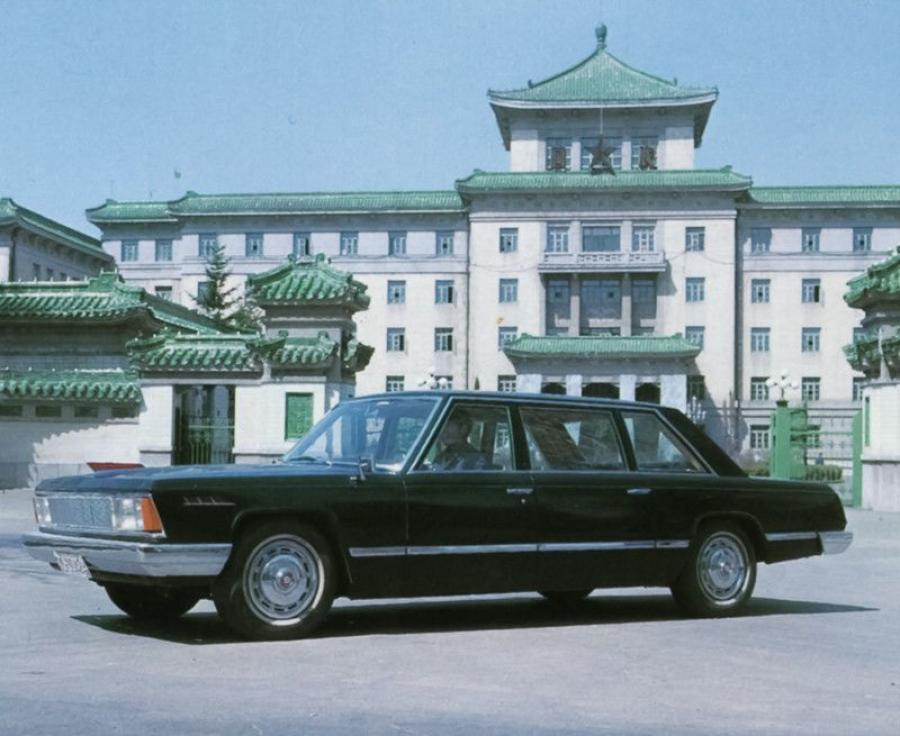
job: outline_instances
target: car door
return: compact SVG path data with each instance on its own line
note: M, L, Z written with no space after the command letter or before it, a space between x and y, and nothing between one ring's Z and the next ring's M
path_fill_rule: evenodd
M654 513L647 489L629 466L629 453L614 412L609 408L572 404L523 405L519 410L531 466L534 494L542 521L540 564L544 588L554 590L576 590L605 586L643 584L653 578L657 560Z
M532 589L538 580L536 568L538 530L529 471L516 468L516 445L510 408L503 403L453 401L418 463L405 477L408 507L408 546L406 564L408 583L416 594L478 593Z

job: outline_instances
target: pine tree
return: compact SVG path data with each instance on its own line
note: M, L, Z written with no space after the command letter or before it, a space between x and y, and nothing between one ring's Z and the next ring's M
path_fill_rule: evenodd
M237 287L227 287L227 281L231 274L230 259L225 253L224 246L217 243L209 252L205 271L206 277L206 288L203 294L193 299L198 307L204 314L225 327L246 331L259 331L261 327L261 311L255 304L250 296L243 298L239 295Z

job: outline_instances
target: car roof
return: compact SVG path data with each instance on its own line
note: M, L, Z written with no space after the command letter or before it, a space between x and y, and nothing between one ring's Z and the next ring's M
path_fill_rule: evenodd
M347 400L395 399L405 397L452 398L487 401L515 401L569 404L577 404L597 406L607 406L611 408L631 408L658 409L662 408L660 404L647 402L629 401L617 399L573 396L555 394L464 390L437 390L421 389L360 395Z

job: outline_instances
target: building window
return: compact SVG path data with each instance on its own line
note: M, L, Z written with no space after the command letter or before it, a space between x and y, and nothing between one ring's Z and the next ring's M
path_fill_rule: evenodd
M769 450L770 432L768 425L751 425L750 430L750 448L756 450Z
M311 238L310 233L304 232L295 232L293 235L293 247L292 252L295 257L301 257L311 255Z
M770 251L771 239L771 228L751 228L751 253L767 253Z
M805 401L818 401L820 398L820 377L802 377L801 382L801 398Z
M19 417L23 416L23 406L20 404L0 404L0 417Z
M128 419L136 417L136 411L135 407L129 406L113 406L111 410L111 417L114 419Z
M705 279L702 277L688 277L686 281L685 293L687 302L702 302L705 298Z
M46 272L46 280L49 281L53 281L55 273L53 269L47 267Z
M820 279L802 279L801 299L803 303L819 303L821 300L821 284Z
M751 377L750 384L750 399L754 401L765 401L769 400L769 387L767 383L768 379L767 377Z
M172 249L173 241L170 239L157 239L155 245L155 260L159 262L165 262L172 261Z
M453 332L452 328L435 328L434 335L434 350L437 352L449 352L453 350Z
M821 328L802 328L801 338L802 348L802 352L819 352L820 348L820 340Z
M210 285L210 281L202 281L198 282L196 302L201 306L205 306L209 295Z
M95 405L76 405L74 408L74 418L79 419L96 419L99 415L99 408Z
M515 375L499 375L497 383L497 390L500 392L515 392L517 384Z
M453 390L453 379L452 375L435 375L435 388L438 390Z
M853 228L853 252L860 253L867 253L871 251L872 235L872 228L861 227L863 228Z
M655 279L640 279L636 278L632 282L631 286L632 302L634 306L641 306L652 305L655 307L657 295Z
M156 296L167 301L172 301L173 297L173 286L157 286L154 290L155 296Z
M546 252L551 253L564 253L569 251L569 225L549 225L547 231Z
M386 350L390 352L401 352L405 351L405 328L387 328L387 333Z
M854 377L852 385L852 401L862 401L862 394L863 386L865 381L865 377Z
M393 256L406 256L406 240L407 236L406 232L391 232L389 235L389 242L388 255Z
M340 255L349 256L355 256L358 252L358 244L359 236L358 232L342 232L340 235L340 242L339 251Z
M498 349L501 350L508 344L514 341L517 336L517 327L505 326L498 327Z
M687 326L685 329L685 339L689 342L701 348L701 350L704 346L705 334L705 326Z
M68 281L68 275L64 272L61 271L59 274L59 280L62 281Z
M768 303L770 300L770 279L753 279L751 282L751 303Z
M33 280L38 281L41 279L41 266L37 263L32 263L32 272Z
M199 240L198 255L202 258L210 258L218 246L218 238L216 234L205 233L207 234L199 234Z
M297 439L306 435L312 427L313 421L313 393L285 393L285 431L284 436L285 440Z
M632 252L655 252L655 226L649 225L637 225L633 227L632 236Z
M38 418L58 418L62 416L62 408L60 405L52 404L46 405L39 405L35 407L35 416Z
M518 236L518 228L501 228L499 232L499 252L504 253L517 252Z
M403 376L386 376L386 383L385 388L386 392L397 392L405 390L405 380Z
M867 330L862 327L853 327L852 340L853 344L856 344L866 339L867 335Z
M602 139L603 148L608 150L609 160L613 169L620 170L622 166L622 142L620 137L606 137L605 135ZM580 167L582 171L590 171L594 156L594 151L600 143L601 138L595 137L581 139L581 156Z
M770 328L764 327L752 327L750 334L750 348L751 352L769 352L770 348Z
M404 304L406 295L406 281L388 281L387 286L387 304Z
M454 233L451 231L441 231L436 233L436 256L449 256L454 254Z
M435 304L452 304L454 301L454 282L451 280L435 280Z
M260 233L248 233L245 237L245 257L258 257L263 255L263 235Z
M631 169L652 170L657 169L657 153L658 139L655 137L632 137L631 142Z
M685 234L685 250L689 252L705 251L705 227L687 227Z
M121 262L134 262L138 260L138 240L123 240L121 246Z
M499 279L499 303L514 303L518 301L518 279Z
M803 228L801 238L801 250L806 253L813 252L819 252L820 248L820 236L821 230L818 228Z
M566 171L570 169L571 163L571 140L560 138L549 138L546 140L545 153L545 169L548 171Z
M702 375L689 375L687 378L687 396L689 400L692 399L703 400L707 398L707 393L705 383L705 377Z
M619 226L586 226L582 228L582 252L619 252L621 249L621 232Z

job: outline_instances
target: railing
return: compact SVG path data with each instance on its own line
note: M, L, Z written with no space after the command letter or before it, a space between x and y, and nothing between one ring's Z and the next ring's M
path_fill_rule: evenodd
M234 425L192 425L181 426L176 436L175 449L175 464L225 464L233 462Z
M572 269L604 271L664 271L666 263L664 253L655 251L651 252L644 251L632 252L615 251L613 252L547 252L543 253L539 268L543 270L568 270Z

